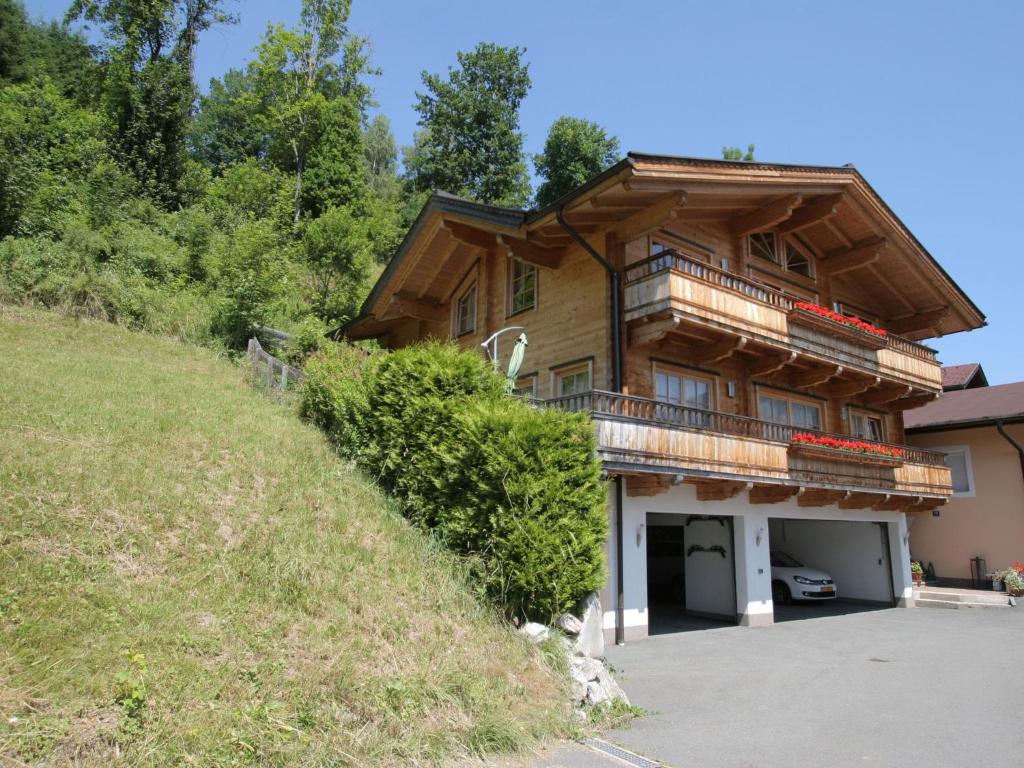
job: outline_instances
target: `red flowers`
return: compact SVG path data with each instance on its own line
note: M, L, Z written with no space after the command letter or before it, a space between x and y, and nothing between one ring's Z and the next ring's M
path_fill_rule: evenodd
M887 332L855 317L842 315L827 308L810 302L799 301L794 303L794 307L800 309L810 312L842 324L850 325L872 334L880 336L886 336Z
M850 440L808 433L797 433L791 438L791 443L805 444L833 448L855 452L898 458L904 456L904 451L893 447L851 439Z

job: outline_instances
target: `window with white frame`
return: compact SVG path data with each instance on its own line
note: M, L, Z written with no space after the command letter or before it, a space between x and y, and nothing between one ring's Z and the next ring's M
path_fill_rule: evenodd
M456 312L456 336L460 336L474 332L476 328L477 306L477 287L474 282L464 293L457 303Z
M584 393L591 390L591 371L589 362L582 364L555 370L554 375L554 392L556 396L566 396Z
M514 314L536 307L537 293L537 271L535 266L517 259L512 259L510 268L509 289L509 313Z
M879 442L884 441L884 421L881 415L850 409L850 431L852 435L864 440Z
M951 469L953 496L975 496L975 488L969 446L954 446L936 449L944 452L946 463Z

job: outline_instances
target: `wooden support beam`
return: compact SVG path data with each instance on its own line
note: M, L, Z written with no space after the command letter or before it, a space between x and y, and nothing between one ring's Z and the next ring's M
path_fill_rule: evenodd
M468 245L486 250L495 244L497 235L493 232L489 232L475 228L463 223L447 220L443 220L442 227L447 230L452 237Z
M852 492L845 498L838 501L839 508L844 510L863 509L870 507L885 495L865 492Z
M868 242L863 243L846 250L830 254L825 258L818 261L818 267L823 276L831 277L868 266L876 262L880 258L880 254L887 244L887 240L883 238L876 238Z
M819 386L841 375L844 369L843 366L834 366L832 367L812 370L804 373L791 375L790 382L791 387L798 389L809 388Z
M947 503L947 498L926 498L915 504L911 504L904 508L905 514L916 514L929 513Z
M400 317L410 317L431 322L440 322L448 319L448 312L445 307L436 303L407 296L393 295L381 319L392 319Z
M730 339L717 344L707 346L697 351L692 355L691 359L694 364L702 365L717 362L728 358L745 347L747 342L747 337L741 337L737 339Z
M838 194L815 198L800 207L786 220L779 225L778 230L781 234L793 233L833 216L838 210L844 199L844 194Z
M504 235L498 235L498 242L507 249L510 255L525 262L549 269L558 269L564 253L562 249L545 248L526 240L511 237Z
M846 500L852 493L848 491L825 489L807 489L804 493L799 496L797 501L800 507L815 507L826 506Z
M752 212L739 216L732 220L731 227L733 235L740 237L771 228L788 219L803 200L803 196L799 194L794 194L782 198Z
M914 390L913 386L908 385L897 389L887 388L866 394L861 397L861 401L865 404L870 405L879 405L891 402L910 396Z
M759 377L773 373L794 362L798 357L798 352L794 351L785 356L776 358L767 363L764 363L761 367L751 366L748 374L752 377Z
M895 319L887 323L887 329L899 335L935 330L947 318L951 311L950 307L946 306L937 309Z
M572 226L591 224L605 225L620 221L633 211L629 209L613 208L602 208L593 210L580 207L566 212L565 217Z
M883 498L872 505L872 509L876 511L897 511L901 510L905 507L918 503L924 498L920 496L908 496L888 494L884 494Z
M802 495L805 489L803 487L779 485L757 485L750 490L749 495L749 503L754 504L770 504L779 503L788 499L796 495Z
M699 501L706 501L725 500L736 496L745 490L750 490L754 483L723 480L716 480L706 481L702 480L696 483L696 496Z
M672 192L646 208L614 225L613 229L618 237L619 242L627 243L659 227L675 217L677 209L685 205L686 199L686 192Z
M670 477L666 475L648 474L646 475L632 475L626 477L626 492L628 497L648 497L658 495L668 490L671 484Z
M631 328L629 334L629 345L637 347L663 340L669 334L675 330L679 323L677 318L668 318L638 325Z
M902 398L885 403L885 408L891 412L910 410L927 404L937 398L938 393L923 393L915 396Z
M863 393L878 386L881 381L880 377L876 376L872 378L864 380L856 380L839 384L832 385L829 393L836 397L845 398L852 397Z
M637 209L645 207L647 203L639 198L634 194L627 192L620 193L612 192L607 192L591 198L588 202L593 209Z

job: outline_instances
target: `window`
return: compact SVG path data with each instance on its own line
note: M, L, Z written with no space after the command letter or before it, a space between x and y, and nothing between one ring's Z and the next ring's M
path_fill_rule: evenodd
M532 265L514 258L511 262L510 277L510 314L514 314L536 307L537 279L536 267Z
M590 363L554 371L555 382L554 391L556 396L566 396L584 393L591 390L591 382Z
M656 399L665 403L706 411L711 410L713 406L712 399L713 383L712 379L687 375L686 373L670 369L655 368L655 389ZM667 408L658 414L659 418L680 421L693 425L707 425L710 418L709 414L690 411L680 412Z
M810 249L793 239L787 238L780 242L780 238L775 233L769 232L752 234L748 237L749 251L751 255L774 263L786 271L806 277L814 277L813 262L809 255Z
M850 410L850 422L851 434L861 439L879 442L884 441L884 423L881 416Z
M812 265L810 259L803 250L791 241L787 241L786 246L786 262L785 267L787 271L792 272L808 277L813 277Z
M975 495L974 480L969 448L965 445L945 448L936 448L946 454L946 462L951 471L954 496L962 496L969 497Z
M750 254L777 264L780 262L777 250L776 235L770 232L752 234L748 237Z
M537 375L530 375L521 377L517 379L513 388L513 394L521 397L532 398L536 397L537 383Z
M822 422L822 411L821 406L809 401L777 395L760 394L758 401L759 414L762 419L773 423L787 425L802 429L820 430Z
M475 282L462 296L458 301L456 311L456 336L461 336L475 331L476 327L477 301L477 287Z

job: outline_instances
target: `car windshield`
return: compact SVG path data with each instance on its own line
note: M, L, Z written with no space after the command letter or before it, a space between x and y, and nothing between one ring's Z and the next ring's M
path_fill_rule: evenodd
M771 554L771 565L774 567L803 567L801 563L794 558L783 552L773 551Z

